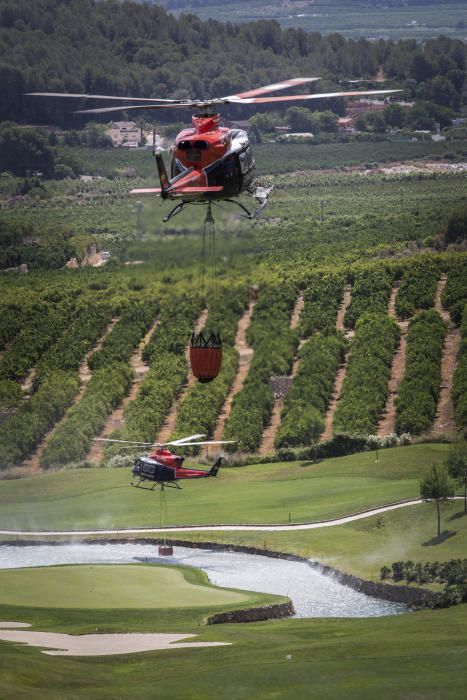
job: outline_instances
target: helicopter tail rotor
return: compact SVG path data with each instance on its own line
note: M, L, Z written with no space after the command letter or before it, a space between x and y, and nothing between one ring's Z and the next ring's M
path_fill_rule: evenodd
M223 457L221 455L215 462L209 472L209 476L216 477L219 470L221 466Z

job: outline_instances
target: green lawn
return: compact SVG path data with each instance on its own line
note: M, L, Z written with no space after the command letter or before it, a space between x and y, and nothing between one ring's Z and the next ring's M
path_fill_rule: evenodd
M325 460L318 464L306 462L279 463L238 468L222 468L217 479L183 481L183 490L168 490L168 512L167 525L200 524L267 523L287 523L290 517L294 523L332 518L356 512L363 509L419 495L418 481L421 472L434 461L444 460L448 445L417 445L380 451L378 464L373 451L345 457ZM130 469L87 469L53 473L25 479L2 482L0 493L0 527L14 529L63 529L160 526L159 493L129 487Z
M37 607L82 608L162 608L167 609L239 604L249 605L251 595L209 585L205 575L197 571L190 572L191 580L187 577L189 569L180 567L152 566L143 564L127 565L82 565L74 566L59 566L0 570L0 604Z
M54 700L168 698L172 700L304 700L309 698L363 700L458 700L465 695L467 640L467 605L447 610L421 612L387 618L323 620L286 620L246 625L226 625L203 627L185 625L183 632L200 634L196 641L225 641L233 645L211 649L185 649L88 659L84 658L48 657L36 649L8 643L1 644L0 665L0 696L5 698ZM154 616L140 611L117 614L99 611L91 617L83 611L76 611L73 616L75 631L88 632L98 630L161 631ZM29 618L14 616L18 608L0 609L3 619L9 609L9 619L28 619L36 629L73 632L69 622L72 611L61 611L61 622L54 611L31 611Z

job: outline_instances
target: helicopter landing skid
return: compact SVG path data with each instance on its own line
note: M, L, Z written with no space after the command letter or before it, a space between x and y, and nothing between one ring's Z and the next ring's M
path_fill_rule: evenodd
M231 203L239 207L245 213L240 215L251 220L257 217L267 204L269 195L273 188L274 187L265 187L257 185L254 189L247 190L250 195L255 198L259 205L256 210L252 212L239 201L232 199L223 199L222 201ZM163 218L163 222L166 223L182 211L187 204L204 204L210 207L213 204L220 204L220 201L205 200L203 201L181 201L170 211L168 215Z
M144 483L145 479L140 479L135 485L132 481L130 485L136 488L140 488L144 490L152 491L158 486L160 486L162 491L166 487L176 488L181 490L183 488L177 483L160 482L156 482L150 487L144 486L140 486L141 483Z
M163 218L163 222L165 223L178 214L182 211L185 205L189 203L190 202L186 202L182 201L183 202L180 202L170 211L168 215Z

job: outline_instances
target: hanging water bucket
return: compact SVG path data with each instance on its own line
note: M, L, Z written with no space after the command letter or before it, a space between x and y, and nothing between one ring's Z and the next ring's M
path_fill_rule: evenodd
M220 371L222 363L222 345L220 337L213 333L207 340L201 332L197 335L193 334L191 339L190 350L190 363L193 374L201 383L208 383L217 377Z
M173 554L173 546L164 544L165 545L160 545L158 551L160 556L172 556Z

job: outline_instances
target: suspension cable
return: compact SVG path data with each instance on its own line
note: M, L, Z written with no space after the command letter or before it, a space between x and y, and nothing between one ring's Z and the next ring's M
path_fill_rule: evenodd
M164 484L162 482L160 489L160 527L161 529L165 526L167 518L167 502ZM163 546L166 547L166 534L164 530L163 535Z

